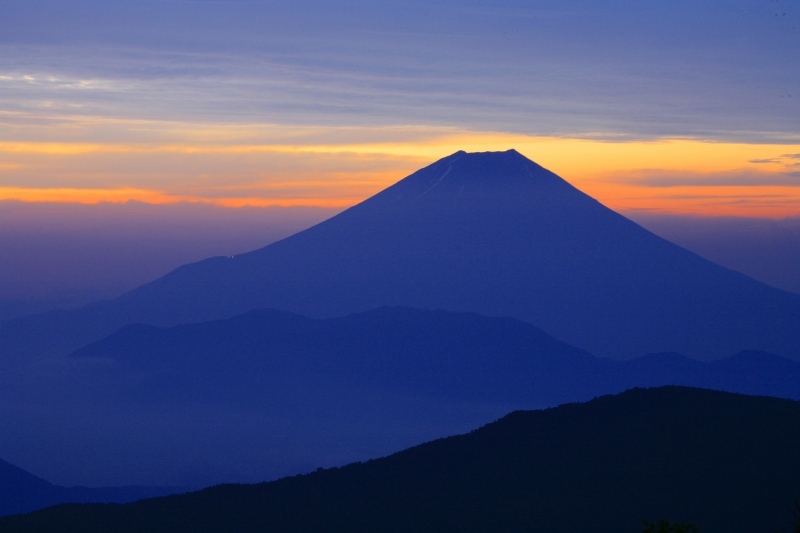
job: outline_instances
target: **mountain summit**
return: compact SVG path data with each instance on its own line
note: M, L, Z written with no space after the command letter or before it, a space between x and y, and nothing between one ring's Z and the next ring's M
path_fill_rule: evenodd
M678 352L707 360L751 349L800 359L800 295L780 291L717 265L660 238L609 209L514 150L504 152L474 153L457 152L420 170L361 203L320 224L256 251L232 257L212 258L180 268L109 303L59 317L52 315L14 323L3 330L19 347L47 337L40 327L62 328L62 352L101 338L123 324L134 322L167 325L229 317L255 308L275 308L322 319L389 305L474 312L494 316L507 316L530 322L559 339L602 356L629 358L652 352Z

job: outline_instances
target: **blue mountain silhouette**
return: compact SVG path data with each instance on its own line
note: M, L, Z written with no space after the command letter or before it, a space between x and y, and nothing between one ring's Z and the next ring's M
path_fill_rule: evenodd
M390 305L475 312L492 316L509 316L535 324L557 338L598 355L621 358L671 351L708 359L753 349L800 358L800 296L780 291L712 263L658 237L607 208L513 150L501 153L455 153L417 172L362 203L321 224L259 250L231 258L215 258L182 267L167 276L124 295L114 304L133 310L144 323L172 324L228 316L256 308L277 308L315 317L330 317Z
M530 322L561 340L601 356L628 358L656 352L676 352L702 359L713 359L746 350L759 350L800 359L800 296L775 289L712 263L658 237L577 190L562 179L512 150L499 153L457 153L442 159L329 220L262 249L232 257L213 258L182 267L111 302L92 305L78 311L45 314L0 324L1 350L6 353L64 353L105 336L124 324L136 322L167 325L225 318L257 308L281 309L313 317L333 317L389 305L473 312L491 316L507 316Z

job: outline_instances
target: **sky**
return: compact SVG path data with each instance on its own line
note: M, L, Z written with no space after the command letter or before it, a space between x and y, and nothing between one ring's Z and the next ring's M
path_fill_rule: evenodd
M793 0L651 0L465 1L101 0L0 0L0 245L6 249L5 274L0 270L0 300L59 299L58 294L83 292L82 300L110 296L191 259L254 248L360 201L434 160L456 151L517 150L610 207L636 219L771 220L791 228L800 215L800 2ZM76 265L87 256L110 275L90 275ZM152 270L137 267L146 256Z

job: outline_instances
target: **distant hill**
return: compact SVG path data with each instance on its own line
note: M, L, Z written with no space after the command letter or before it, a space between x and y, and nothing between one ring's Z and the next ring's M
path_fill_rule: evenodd
M698 362L675 353L653 354L627 362L599 358L553 338L531 324L510 318L495 318L468 313L389 307L332 319L314 319L275 310L256 310L230 319L165 328L143 325L129 325L108 337L74 352L72 358L109 358L121 383L113 388L119 395L126 389L132 398L149 403L164 393L156 387L130 387L138 381L165 383L170 398L198 396L251 403L261 389L302 398L310 383L322 395L327 387L361 390L366 404L374 400L371 391L394 391L401 394L423 395L431 401L495 402L515 407L553 405L621 391L636 386L687 385L730 391L800 399L800 363L760 352L744 352L709 363Z
M133 323L169 325L230 317L257 308L275 308L315 317L335 317L389 305L479 313L491 316L510 316L536 325L558 339L601 356L624 359L656 352L675 352L708 360L745 350L758 350L800 360L800 296L775 289L712 263L658 237L587 196L556 175L512 150L500 153L455 153L422 169L376 195L322 223L256 251L232 257L217 257L182 267L115 300L67 313L52 313L0 323L0 353L20 356L65 353L106 336L122 325Z
M107 503L114 502L121 503L171 494L184 491L176 487L149 487L135 486L106 488L66 487L56 486L5 461L0 460L0 516L24 513L62 503L81 503L90 502Z
M165 389L172 398L185 396L252 403L261 390L270 397L279 392L283 397L302 399L312 387L323 402L335 401L339 389L358 391L361 405L369 405L388 392L425 397L430 405L450 401L520 405L535 401L549 405L579 398L590 398L593 391L606 385L598 373L611 373L600 359L555 339L530 324L513 319L485 317L477 314L388 307L331 319L313 319L281 311L257 310L229 319L164 328L144 325L128 325L106 338L72 353L72 360L109 359L116 364L102 367L119 379L119 386L109 387L117 394L129 393L128 398L149 403L160 394L159 388L147 386L147 382L169 383Z
M676 387L654 389L636 389L581 404L570 404L547 410L514 413L470 433L424 444L384 458L256 485L221 485L191 494L147 500L124 505L63 505L23 516L0 519L2 531L536 531L547 532L580 531L619 533L642 531L641 520L667 519L698 524L703 533L740 533L790 531L794 502L800 498L800 402Z

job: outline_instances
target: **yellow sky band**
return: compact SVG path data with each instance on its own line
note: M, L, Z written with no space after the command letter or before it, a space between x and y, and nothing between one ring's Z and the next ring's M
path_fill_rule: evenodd
M204 126L193 142L0 142L0 199L91 203L135 200L153 203L200 201L229 206L254 205L314 205L343 208L367 197L424 165L458 150L475 151L505 150L513 147L615 210L644 209L688 214L783 217L800 215L800 176L795 186L790 176L800 173L800 149L800 144L754 144L710 142L689 139L629 140L617 141L534 136L421 128L415 133L414 128L284 128L282 142L276 142L274 128L213 127ZM181 190L167 186L154 190L151 184L162 178L165 171L155 172L162 156L179 155L177 166L184 175L198 177L197 183L184 184ZM62 170L79 157L83 175L103 174L106 187L93 187L78 183L76 173ZM764 178L764 183L726 183L726 176L745 173ZM652 174L674 177L669 187L647 182ZM27 171L47 178L49 186L34 185ZM131 169L131 160L149 163L141 169ZM207 171L208 161L218 161L217 170ZM327 160L336 157L337 167L329 170ZM710 176L702 185L693 182L699 176ZM284 156L279 169L271 158ZM272 142L258 144L260 135ZM119 157L119 172L111 170ZM372 134L373 142L362 142Z

